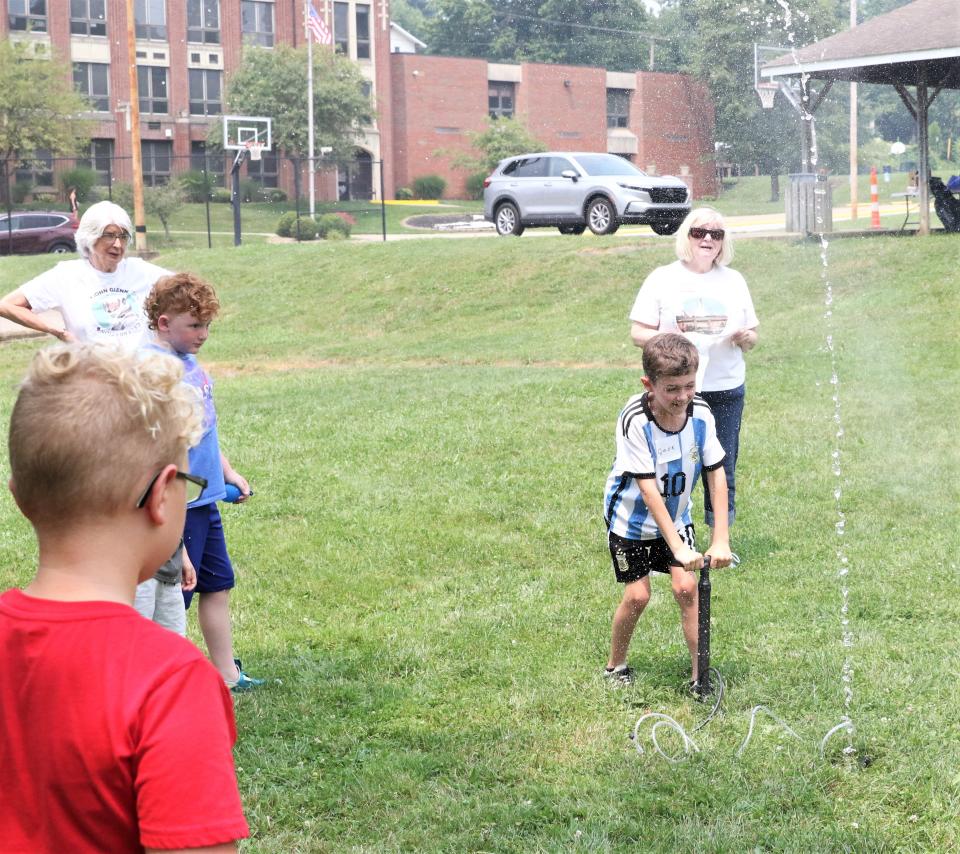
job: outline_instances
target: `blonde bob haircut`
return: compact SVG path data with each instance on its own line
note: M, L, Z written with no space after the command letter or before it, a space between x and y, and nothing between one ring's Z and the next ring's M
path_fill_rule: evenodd
M690 246L689 232L691 228L705 225L709 223L717 225L725 230L721 251L715 260L714 265L727 266L733 259L734 253L731 235L726 226L722 215L714 209L707 207L700 207L691 211L683 221L676 235L675 241L676 255L681 261L690 262L693 258L693 252Z
M122 229L129 235L133 235L133 227L129 215L121 206L109 201L101 201L90 206L81 217L75 236L75 240L78 251L84 258L89 258L93 245L102 235L105 229L110 225L114 225Z
M188 447L201 436L202 417L196 395L183 382L180 361L160 353L136 354L103 345L59 345L39 351L34 357L18 394L10 420L8 445L13 485L18 505L30 522L63 524L82 519L113 515L125 508L132 509L151 479L167 464L183 465Z

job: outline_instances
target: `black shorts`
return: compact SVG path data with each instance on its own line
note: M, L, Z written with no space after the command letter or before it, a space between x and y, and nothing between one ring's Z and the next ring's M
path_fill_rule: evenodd
M680 566L679 562L675 560L672 551L665 540L661 538L649 540L635 540L623 538L612 532L608 532L608 541L614 572L619 583L630 583L646 577L651 571L670 574L672 566ZM692 548L696 548L694 527L691 523L678 533L685 544Z

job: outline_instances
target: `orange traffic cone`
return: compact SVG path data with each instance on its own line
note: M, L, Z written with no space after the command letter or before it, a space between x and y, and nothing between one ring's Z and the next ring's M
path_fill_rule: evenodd
M879 205L878 184L876 167L871 167L870 180L871 204L871 229L881 229Z

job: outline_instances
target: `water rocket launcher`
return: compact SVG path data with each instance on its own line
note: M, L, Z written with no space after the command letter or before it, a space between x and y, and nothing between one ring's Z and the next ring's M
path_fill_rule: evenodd
M693 691L701 701L711 695L714 689L711 683L710 670L710 606L711 584L709 574L711 559L708 553L704 558L698 586L698 647L697 658L698 680L693 686ZM738 561L731 564L732 568L737 565Z

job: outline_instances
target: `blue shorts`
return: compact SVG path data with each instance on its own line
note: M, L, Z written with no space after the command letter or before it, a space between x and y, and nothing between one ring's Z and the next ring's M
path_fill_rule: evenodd
M185 607L189 607L193 593L211 593L232 589L235 585L235 574L226 547L221 518L217 503L213 502L194 508L187 508L183 540L189 556L197 572L197 585L194 591L184 591Z

